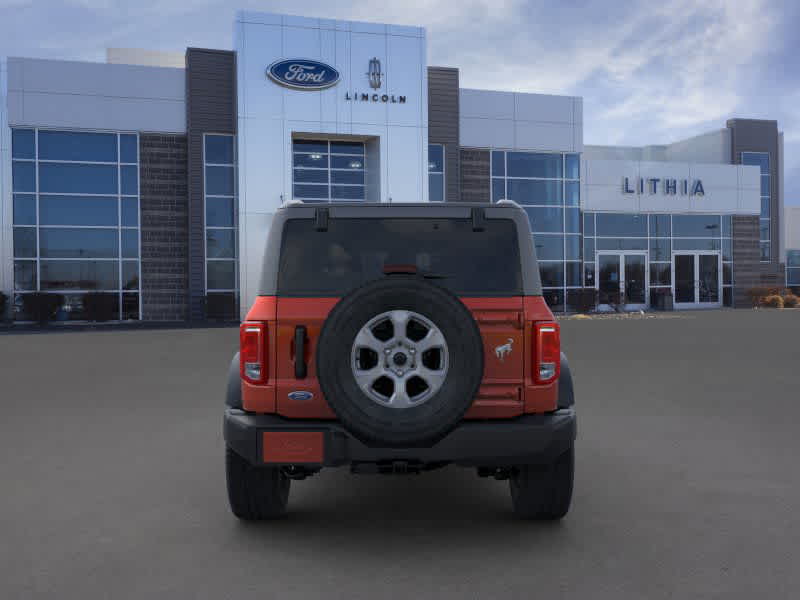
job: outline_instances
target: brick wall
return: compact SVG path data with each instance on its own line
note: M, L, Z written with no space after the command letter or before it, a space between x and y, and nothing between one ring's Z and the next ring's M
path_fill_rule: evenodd
M188 319L188 203L187 180L187 141L185 135L149 134L140 134L140 204L141 232L142 310L143 320L156 321L182 321Z
M466 202L487 203L491 201L490 184L490 154L489 150L467 149L461 149L460 154L461 190L461 201Z

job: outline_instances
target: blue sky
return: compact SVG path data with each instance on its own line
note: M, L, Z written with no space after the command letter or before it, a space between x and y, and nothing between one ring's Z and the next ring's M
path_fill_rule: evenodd
M324 1L224 1L139 0L135 3L109 0L76 0L72 2L0 0L0 56L25 56L104 61L105 47L135 47L182 51L186 46L231 48L232 24L236 8L325 17L421 25L427 27L429 64L459 67L463 87L579 95L584 97L584 143L635 145L666 143L723 126L730 116L777 119L785 135L785 203L800 205L800 38L793 24L800 22L800 3L780 0L670 0L630 2L480 0Z

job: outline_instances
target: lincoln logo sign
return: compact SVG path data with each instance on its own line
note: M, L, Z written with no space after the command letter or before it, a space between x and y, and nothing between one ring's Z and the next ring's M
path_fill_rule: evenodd
M675 195L679 193L681 195L704 196L704 188L701 180L697 179L691 181L686 179L680 180L668 178L634 178L633 182L630 178L624 176L622 184L622 191L626 194L635 194L640 195L644 194L646 189L649 194L655 194L659 191L666 195Z
M267 76L277 83L289 88L305 90L317 90L329 88L337 84L340 78L339 72L329 65L318 61L303 59L288 59L276 61L267 68Z

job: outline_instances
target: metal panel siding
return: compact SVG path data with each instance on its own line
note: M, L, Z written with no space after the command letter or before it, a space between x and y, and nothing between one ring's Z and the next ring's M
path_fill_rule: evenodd
M460 202L460 163L459 140L459 70L454 68L434 67L428 67L428 108L429 142L443 144L445 148L445 174L446 182L445 199L449 202Z
M491 203L490 170L490 150L462 148L460 152L461 172L461 201L473 203Z
M188 48L186 58L186 86L188 157L188 184L189 250L189 320L201 320L205 318L205 261L203 133L220 133L235 134L237 118L236 81L236 54L229 51Z

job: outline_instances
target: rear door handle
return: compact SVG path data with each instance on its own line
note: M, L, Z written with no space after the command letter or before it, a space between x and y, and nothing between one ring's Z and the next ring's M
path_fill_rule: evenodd
M295 377L298 379L304 379L307 374L307 367L305 359L306 327L304 326L297 326L295 329L294 342L295 352L294 363Z

